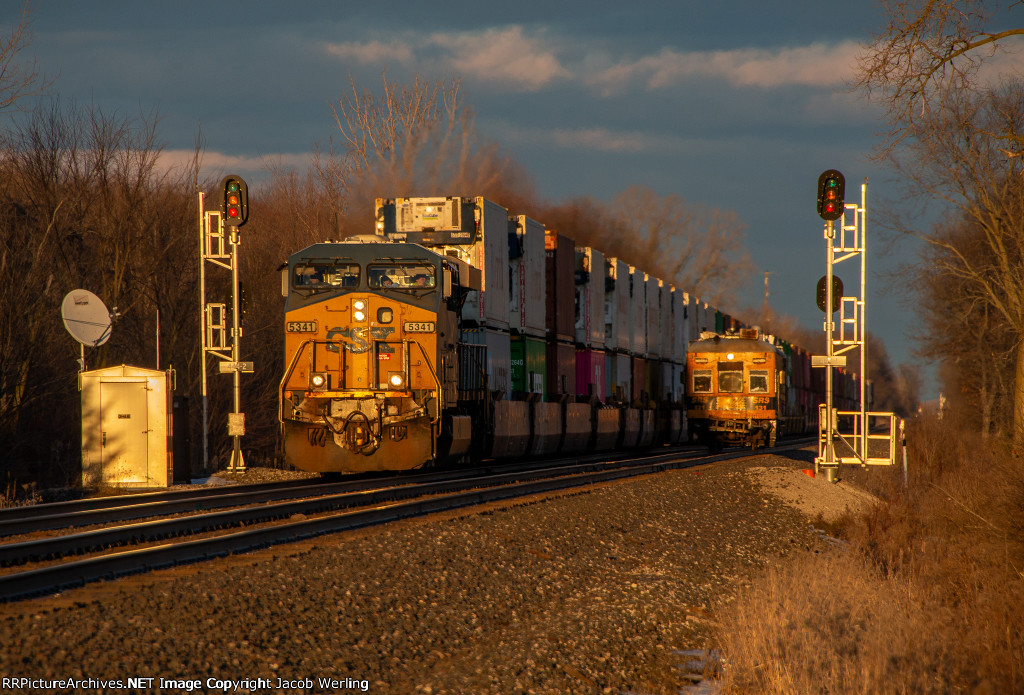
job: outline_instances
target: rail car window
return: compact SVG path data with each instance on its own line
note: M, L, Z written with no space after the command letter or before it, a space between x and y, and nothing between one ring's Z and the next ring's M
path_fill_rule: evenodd
M436 285L436 271L434 265L401 263L376 263L370 265L367 270L369 281L369 286L374 289L411 290L433 289Z
M751 370L749 378L749 393L769 393L768 380L768 370Z
M360 268L357 264L323 262L321 263L313 263L297 264L294 268L291 285L297 289L311 290L340 288L356 288L359 284Z
M720 362L718 365L718 393L742 393L744 384L743 375L743 362Z
M695 370L693 376L693 393L710 393L712 389L712 374L711 370Z

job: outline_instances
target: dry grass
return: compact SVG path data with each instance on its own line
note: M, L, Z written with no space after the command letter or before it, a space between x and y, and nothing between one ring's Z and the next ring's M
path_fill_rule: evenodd
M1000 442L963 435L949 419L914 422L910 435L910 487L904 491L901 472L872 471L874 491L887 501L863 517L853 518L838 532L848 541L843 548L825 555L807 555L768 570L760 581L741 595L728 611L721 629L725 693L1024 693L1024 468Z

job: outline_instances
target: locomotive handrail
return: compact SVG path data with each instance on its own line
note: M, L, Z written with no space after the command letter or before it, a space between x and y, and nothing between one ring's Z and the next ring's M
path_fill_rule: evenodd
M291 361L283 376L279 386L279 422L283 427L284 421L285 386L290 379L300 357L306 346L316 341L312 338L306 340L301 343L294 353Z
M429 371L435 383L438 405L436 412L436 416L430 424L435 425L440 421L444 404L443 390L439 380L431 362L425 350L420 342L415 340L407 340L408 343L414 344L419 348L422 355L427 364ZM409 352L407 348L405 351L407 358Z

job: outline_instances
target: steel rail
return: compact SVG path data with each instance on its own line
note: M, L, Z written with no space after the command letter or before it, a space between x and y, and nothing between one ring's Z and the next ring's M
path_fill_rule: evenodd
M381 487L379 483L370 489L338 491L332 485L310 486L321 491L319 496L285 502L266 504L260 498L249 503L255 505L230 510L148 521L0 545L0 565L7 566L23 564L32 561L84 553L131 543L147 542L175 536L194 534L244 525L271 521L299 514L316 514L348 507L371 505L401 499L446 493L467 488L503 485L511 482L565 475L576 475L595 470L637 465L629 461L587 462L528 469L482 476L451 475L432 482L394 484ZM679 454L661 454L658 458L674 457ZM227 505L233 501L221 499Z
M669 455L650 457L656 460L571 475L563 475L525 482L518 482L440 495L428 498L339 513L261 528L240 531L208 538L188 540L121 552L0 576L0 601L10 601L50 593L104 579L244 552L273 545L412 517L528 495L590 485L601 482L734 459L781 452L803 447L802 442L759 452L739 451L690 459Z
M0 510L0 538L58 529L128 521L164 515L199 512L206 510L293 498L319 496L336 492L364 490L389 485L411 484L420 481L448 479L455 475L466 477L489 475L498 472L527 470L556 464L560 461L575 461L607 459L603 454L575 458L519 463L482 465L471 469L445 469L426 471L414 470L401 475L361 475L350 479L328 482L315 478L259 484L219 486L86 499L55 503L48 503ZM671 452L679 452L682 448L673 448Z

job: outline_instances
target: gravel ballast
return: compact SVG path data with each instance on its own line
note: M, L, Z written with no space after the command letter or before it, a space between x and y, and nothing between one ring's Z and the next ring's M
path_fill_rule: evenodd
M152 676L151 692L185 692L187 687L160 687L161 678L200 681L207 692L223 685L206 679L265 679L227 692L298 692L306 688L277 688L279 678L318 692L430 693L677 693L687 681L681 651L713 648L711 633L716 606L772 559L827 545L807 517L758 481L766 476L747 469L785 469L772 479L801 474L812 454L802 451L667 473L358 531L67 591L61 596L0 606L0 677L123 679ZM827 482L807 479L820 487L822 499L837 492ZM334 678L333 686L320 687L319 678Z

